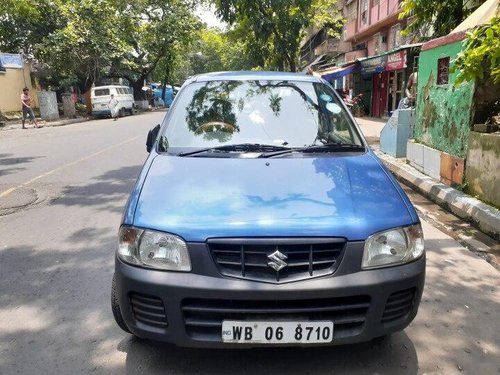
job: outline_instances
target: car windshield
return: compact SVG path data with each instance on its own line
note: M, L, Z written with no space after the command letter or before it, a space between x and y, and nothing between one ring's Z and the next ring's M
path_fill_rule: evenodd
M313 145L328 145L335 144L363 146L361 139L349 116L340 104L337 96L329 86L319 82L272 80L230 80L222 81L194 82L185 87L179 94L168 118L168 125L163 135L168 145L168 152L187 152L202 149L219 148L234 145L257 145L274 146L278 149L307 147Z

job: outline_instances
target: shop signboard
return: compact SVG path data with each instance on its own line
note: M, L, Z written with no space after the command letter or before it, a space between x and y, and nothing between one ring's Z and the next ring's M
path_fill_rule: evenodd
M386 62L387 55L381 55L383 56L379 56L361 61L362 74L366 74L379 73L383 71L384 71L384 67Z
M406 50L402 50L397 52L387 55L387 60L385 64L385 70L387 71L391 71L405 69L407 66L407 57Z

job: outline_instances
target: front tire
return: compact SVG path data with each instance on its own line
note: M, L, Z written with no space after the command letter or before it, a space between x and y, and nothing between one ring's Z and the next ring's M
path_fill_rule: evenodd
M121 312L118 300L117 292L116 287L116 279L115 275L113 275L111 291L111 306L113 315L116 322L119 327L124 331L128 333L131 333L124 321Z

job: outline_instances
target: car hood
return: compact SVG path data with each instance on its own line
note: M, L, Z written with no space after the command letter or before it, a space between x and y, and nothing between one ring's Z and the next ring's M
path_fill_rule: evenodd
M363 240L377 231L413 223L409 206L391 179L371 153L353 156L290 157L266 159L183 157L160 155L155 157L144 180L133 218L133 225L177 234L187 241L204 241L208 238L219 237L278 236L338 236L353 240Z

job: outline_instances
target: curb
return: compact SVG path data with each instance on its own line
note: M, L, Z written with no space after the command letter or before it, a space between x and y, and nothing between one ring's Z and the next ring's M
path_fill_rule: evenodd
M44 127L53 127L62 126L89 121L92 119L86 118L77 118L76 119L72 119L62 120L53 122L49 122L39 123ZM5 130L9 130L22 129L22 124L20 123L17 123L13 124L7 125L0 127L0 131Z
M52 122L48 121L39 124L44 127L55 127L68 125L78 123L90 121L96 119L92 117L77 117L79 118L59 120ZM18 122L20 123L8 124L0 127L0 131L5 130L13 130L22 128L22 123ZM140 115L145 113L158 112L167 112L169 108L166 107L162 108L156 108L153 110L137 111L135 115ZM40 119L37 120L41 121Z
M444 208L461 218L473 224L486 234L500 242L500 210L486 204L472 197L436 180L418 171L414 168L404 162L394 158L375 149L376 155L380 158L389 170L401 181Z

